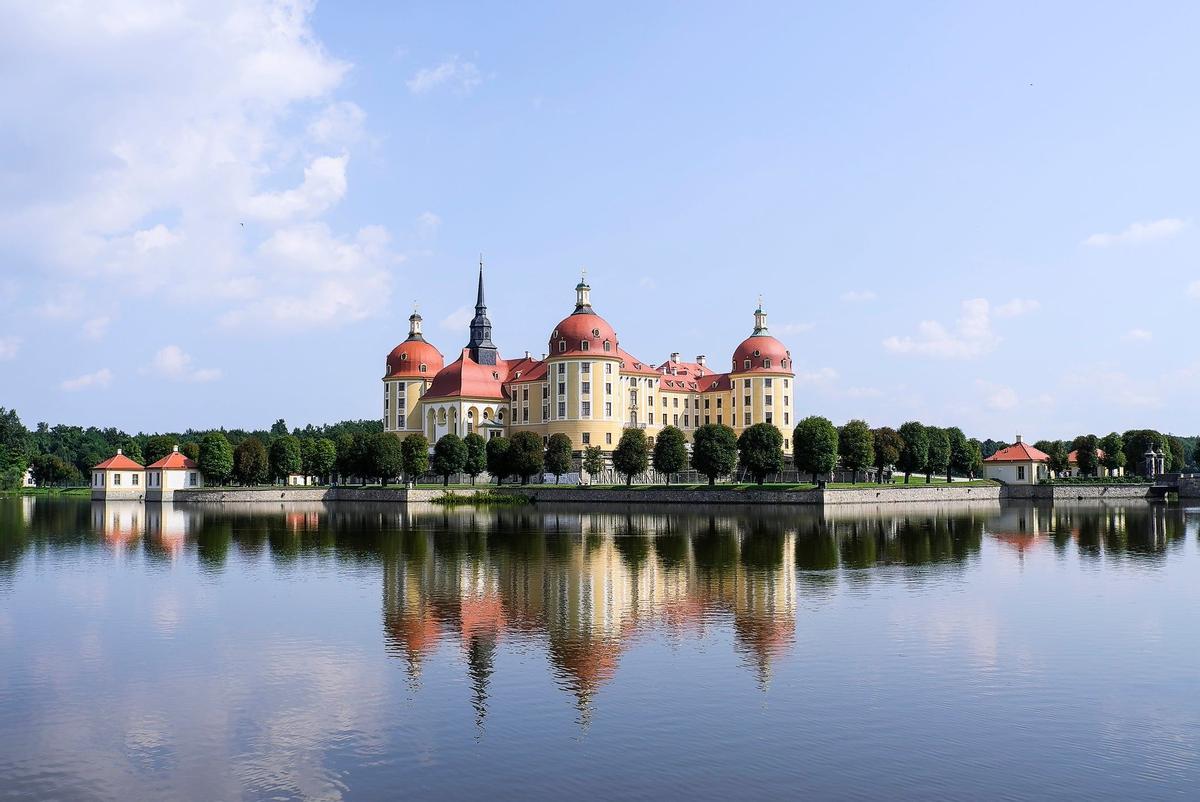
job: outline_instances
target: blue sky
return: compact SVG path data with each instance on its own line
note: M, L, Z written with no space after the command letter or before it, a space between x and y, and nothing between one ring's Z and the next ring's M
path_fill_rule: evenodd
M911 417L995 438L1056 437L1145 426L1193 434L1200 361L1188 344L1200 310L1197 49L1200 9L1189 4L752 4L425 4L229 2L135 2L15 4L0 41L0 405L17 408L28 425L43 420L150 430L320 422L379 415L384 356L405 334L411 304L419 300L429 339L451 358L466 340L464 308L473 302L475 262L483 251L495 338L505 355L544 351L550 330L571 308L580 267L587 267L596 308L612 322L626 350L657 363L674 350L725 366L762 293L774 332L790 346L798 367L797 413L896 425Z

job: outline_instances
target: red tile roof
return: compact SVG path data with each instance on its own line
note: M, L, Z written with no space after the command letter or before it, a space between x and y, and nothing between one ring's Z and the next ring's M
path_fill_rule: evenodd
M175 470L194 469L198 467L196 463L185 455L177 451L173 452L146 467L149 469Z
M423 398L462 397L496 400L506 400L503 384L507 378L510 364L517 360L498 359L496 365L481 365L472 360L469 354L469 349L464 348L456 361L447 366L437 374Z
M1049 455L1038 449L1021 442L998 451L989 457L985 458L984 462L1041 462L1049 460Z
M1068 462L1073 464L1078 462L1078 450L1072 450L1068 456ZM1104 458L1105 454L1102 449L1096 448L1096 458L1099 460Z
M134 470L139 471L144 469L142 465L118 452L119 453L94 466L92 470Z
M622 360L620 369L622 373L652 376L657 376L660 374L655 369L648 364L638 359L622 349L618 345L616 355Z

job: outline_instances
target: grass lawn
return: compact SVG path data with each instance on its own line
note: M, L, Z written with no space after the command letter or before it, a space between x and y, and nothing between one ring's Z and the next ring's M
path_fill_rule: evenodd
M21 488L17 490L7 491L0 491L0 495L7 496L44 496L85 497L90 497L91 490L90 487L81 487L77 488Z

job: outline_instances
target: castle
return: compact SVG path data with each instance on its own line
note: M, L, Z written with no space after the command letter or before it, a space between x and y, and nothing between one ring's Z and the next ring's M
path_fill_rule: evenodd
M681 429L690 443L692 433L703 424L725 424L739 434L754 423L771 423L782 432L785 453L791 453L794 366L788 349L769 333L761 301L754 313L754 331L734 349L728 372L710 370L703 355L684 363L676 352L656 368L623 350L613 327L593 309L585 278L575 288L575 308L552 329L544 357L502 358L492 339L492 325L487 313L481 262L475 308L468 342L450 365L422 333L422 317L413 311L408 337L387 355L384 383L384 429L402 438L420 432L432 443L449 432L462 436L476 431L486 439L530 430L546 440L554 433L566 433L578 453L591 445L611 453L625 428L641 428L651 439L668 424Z

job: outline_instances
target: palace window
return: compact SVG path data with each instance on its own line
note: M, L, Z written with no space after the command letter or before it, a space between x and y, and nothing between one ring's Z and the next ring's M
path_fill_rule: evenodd
M789 412L785 410L784 415L784 423L785 425L789 424L790 420L790 414Z
M605 416L611 418L613 413L612 406L612 402L605 402L604 411Z
M722 408L723 400L720 396L716 400L716 407L718 410Z
M731 421L731 425L735 427L737 426L737 414L736 412L732 414ZM718 418L720 417L719 415Z
M131 475L131 484L136 487L139 483L139 475L135 473Z
M678 427L679 422L679 418L678 414L674 414L676 415L673 415L673 425L677 427Z
M583 339L580 343L580 351L589 351L589 341Z
M684 414L684 427L690 427L690 418L688 414Z
M710 409L710 399L706 398L704 400L704 409Z
M559 348L558 349L560 353L565 352L566 348L566 344L565 340L560 340L558 344Z
M763 367L766 368L771 368L771 362L770 358L765 358L763 361Z
M591 362L580 362L580 372L586 374L590 374L591 370Z
M545 421L549 420L550 415L550 411L549 402L547 401L543 403L542 412L542 420Z
M566 367L565 363L560 362L557 367L557 371L559 376L565 375L566 371Z
M612 432L605 432L605 441L607 445L612 445Z
M773 413L769 410L765 412L765 422L769 424L773 423Z
M672 400L672 405L674 408L678 408L679 404L678 403L678 397L674 397Z
M751 366L751 360L749 359L745 359L744 362L744 369L749 370Z
M654 403L653 396L648 396L647 399L647 403L648 407L653 407Z
M611 344L608 340L604 341L603 348L605 352L610 352L611 350Z
M419 366L419 372L423 373L427 371L427 367L425 363L421 363Z
M773 395L765 395L765 406L773 406Z
M558 387L558 395L563 397L566 393L566 382L559 382Z
M769 377L764 379L764 388L771 388L773 385L773 379Z
M522 408L522 422L528 423L529 419L529 410L527 406Z
M590 432L583 432L581 435L583 445L590 445Z
M613 372L613 367L611 362L605 362L605 375L611 375Z
M590 401L581 401L581 416L585 418L591 418L591 405Z
M522 401L529 401L529 387L522 387Z
M784 377L783 384L784 389L788 389L789 385L789 381L786 377L785 379Z
M397 426L402 429L406 427L406 418L404 414L398 415L397 422L398 420Z
M744 402L745 406L749 407L751 404L751 396L747 394L744 398Z
M745 426L748 427L752 425L752 414L748 411L745 415Z
M749 389L751 386L751 380L747 378L743 380L743 384L744 388Z
M605 382L605 395L612 395L613 390L611 382Z
M709 426L710 422L710 415L706 414L704 416L704 424Z
M118 487L121 483L121 473L114 473L113 478L113 485Z
M584 395L590 395L591 389L591 381L583 381L581 384L581 393Z
M662 398L661 396L662 405L665 409L667 407L668 401L667 397L663 396Z
M786 408L789 404L789 396L784 394L783 399L783 404Z
M718 413L716 417L716 421L717 425L721 425L722 423L722 415Z
M565 401L560 401L558 404L558 415L559 419L564 419L566 416L566 405Z
M647 413L647 423L653 426L654 420L654 414L652 411Z

